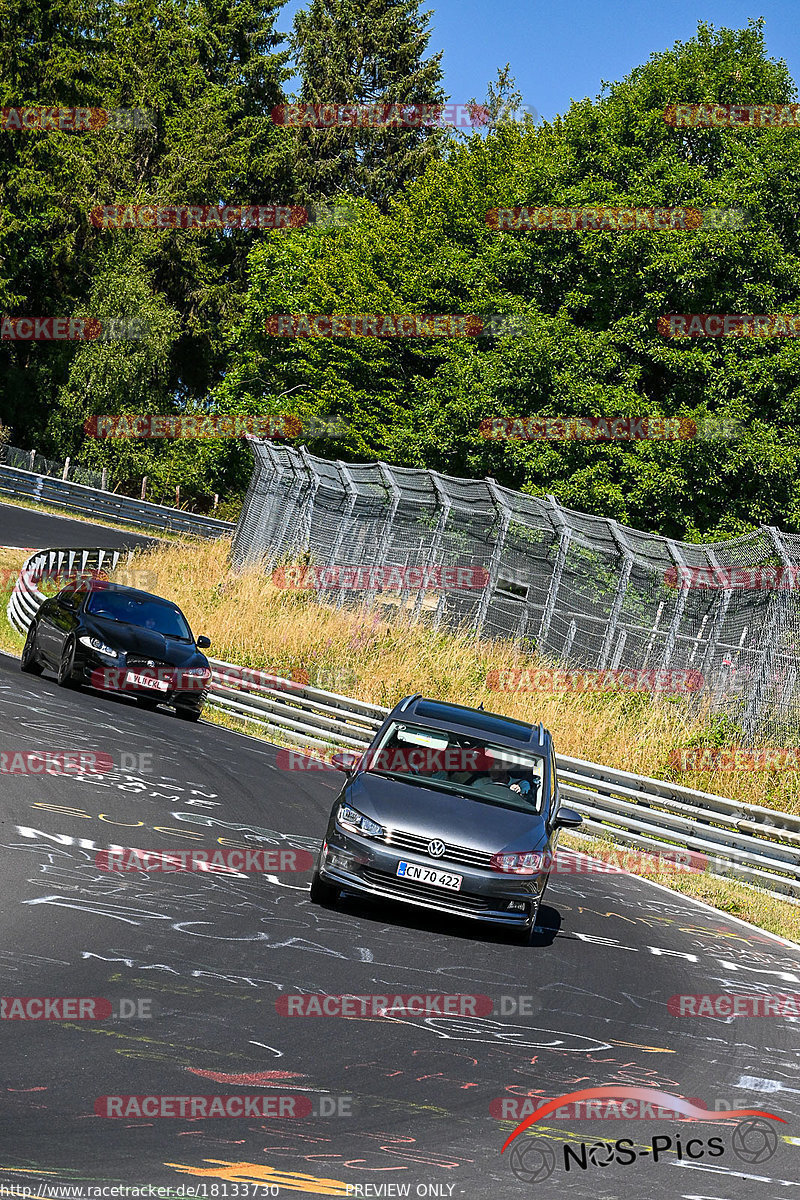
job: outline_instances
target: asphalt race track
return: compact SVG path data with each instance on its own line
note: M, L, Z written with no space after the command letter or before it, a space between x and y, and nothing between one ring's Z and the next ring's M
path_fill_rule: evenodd
M69 548L132 549L149 545L154 542L154 538L59 516L15 505L0 502L0 545L39 548L64 547Z
M96 867L96 851L122 846L150 849L234 846L316 848L341 775L280 770L275 748L204 723L187 726L165 710L145 712L126 699L61 690L50 677L23 677L15 660L0 655L0 751L94 751L112 756L115 766L104 774L61 776L0 773L1 991L7 997L105 997L115 1014L102 1020L3 1020L0 1181L56 1197L62 1185L206 1186L206 1197L238 1195L291 1193L374 1196L553 1196L748 1200L796 1195L800 1178L797 1021L785 1018L670 1017L666 1001L676 993L800 992L800 951L627 875L553 876L536 945L520 947L474 924L446 921L394 906L345 901L333 912L309 904L308 874L110 873ZM490 1116L491 1101L530 1093L542 1101L574 1090L610 1084L639 1085L734 1108L765 1109L785 1118L774 1155L765 1162L744 1162L733 1153L734 1121L546 1119L501 1156L500 1147L516 1123ZM496 1007L490 1016L287 1017L275 1010L278 997L298 993L487 994ZM95 1115L95 1100L105 1096L230 1096L302 1096L308 1117L119 1118ZM562 1147L628 1137L636 1144L636 1162L563 1167ZM694 1160L649 1153L652 1137L722 1139L724 1155ZM518 1149L544 1141L555 1156L551 1177L531 1182Z

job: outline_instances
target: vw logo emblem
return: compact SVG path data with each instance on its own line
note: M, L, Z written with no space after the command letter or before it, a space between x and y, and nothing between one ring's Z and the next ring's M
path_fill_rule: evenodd
M445 844L440 840L433 840L427 845L428 853L433 857L441 857L445 854L446 848Z
M147 665L150 668L154 668L156 663L152 660L148 660Z

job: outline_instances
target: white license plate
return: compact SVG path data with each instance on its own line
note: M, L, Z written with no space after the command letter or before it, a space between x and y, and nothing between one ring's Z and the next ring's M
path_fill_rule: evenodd
M433 886L455 891L460 890L464 878L458 875L402 861L398 864L397 876L411 880L425 883Z
M169 690L169 685L168 681L155 678L128 671L126 675L126 682L135 686L165 692Z

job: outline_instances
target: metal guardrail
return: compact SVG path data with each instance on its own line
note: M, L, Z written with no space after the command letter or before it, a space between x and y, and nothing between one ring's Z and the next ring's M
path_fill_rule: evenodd
M73 512L150 529L158 529L170 532L191 534L206 538L214 538L231 534L236 526L228 522L85 486L80 484L30 472L0 463L0 493L34 500Z
M607 838L616 843L656 853L680 847L708 857L710 874L753 885L779 898L800 902L800 817L578 759L557 754L562 796L583 815L587 834ZM310 752L335 747L357 750L367 746L390 709L210 658L213 674L207 702L216 709ZM118 565L120 551L39 551L26 562L8 605L9 621L24 633L44 598L35 580L56 569L85 570Z

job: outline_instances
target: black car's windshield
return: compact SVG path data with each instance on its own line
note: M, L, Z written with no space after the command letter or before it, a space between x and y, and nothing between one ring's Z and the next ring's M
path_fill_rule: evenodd
M544 774L544 759L538 755L497 745L479 737L467 737L432 728L397 722L393 722L376 748L364 756L364 768L371 772L461 794L480 801L524 811L540 811Z
M177 608L153 599L102 589L92 591L87 602L85 611L91 615L149 630L167 637L185 641L192 641L191 632L183 615Z

